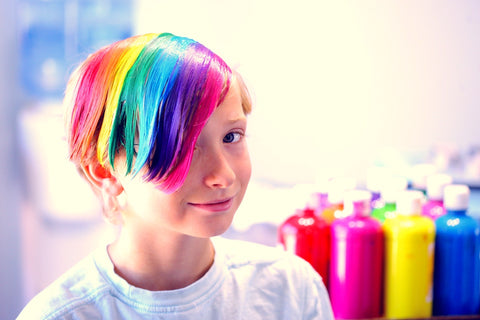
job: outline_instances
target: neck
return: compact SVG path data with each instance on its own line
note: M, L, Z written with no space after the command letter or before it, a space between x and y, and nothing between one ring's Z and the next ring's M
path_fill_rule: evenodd
M146 232L136 234L123 229L116 240L108 247L108 251L115 268L115 272L133 286L153 291L180 289L192 284L203 276L213 264L214 254L213 246L209 238L198 238L174 233L170 231L156 231L150 235Z

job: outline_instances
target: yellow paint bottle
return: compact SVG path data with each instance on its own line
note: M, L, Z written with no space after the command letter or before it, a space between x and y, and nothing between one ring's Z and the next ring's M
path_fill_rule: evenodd
M434 253L435 223L430 219L420 215L422 203L424 196L422 192L409 190L400 193L397 202L397 214L394 218L385 220L384 226L385 244L384 314L386 318L415 318L430 317L432 313L432 300Z

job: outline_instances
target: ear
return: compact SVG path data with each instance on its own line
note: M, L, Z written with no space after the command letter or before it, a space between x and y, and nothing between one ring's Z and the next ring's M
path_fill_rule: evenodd
M92 162L91 164L81 167L82 170L85 177L91 186L94 192L98 197L102 204L103 214L107 221L115 225L121 225L123 220L121 212L125 206L124 201L121 201L122 197L121 196L124 190L121 184L108 168L104 168L97 162Z
M119 195L123 192L123 187L121 184L111 172L109 169L102 166L97 162L94 162L90 164L82 167L84 173L87 179L90 183L96 192L106 193L111 196L115 197Z

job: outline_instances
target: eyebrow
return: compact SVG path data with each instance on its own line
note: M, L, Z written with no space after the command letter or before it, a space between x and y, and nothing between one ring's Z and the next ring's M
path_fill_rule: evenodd
M228 119L225 121L232 124L234 123L247 121L247 117L243 115L241 115L241 116L229 119Z

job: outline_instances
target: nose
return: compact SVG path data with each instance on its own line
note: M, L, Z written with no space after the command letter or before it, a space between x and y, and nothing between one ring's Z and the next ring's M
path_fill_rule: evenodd
M232 165L232 159L225 155L219 150L211 155L207 160L205 164L206 169L205 174L204 181L207 186L211 188L226 188L233 184L236 178L236 174Z

